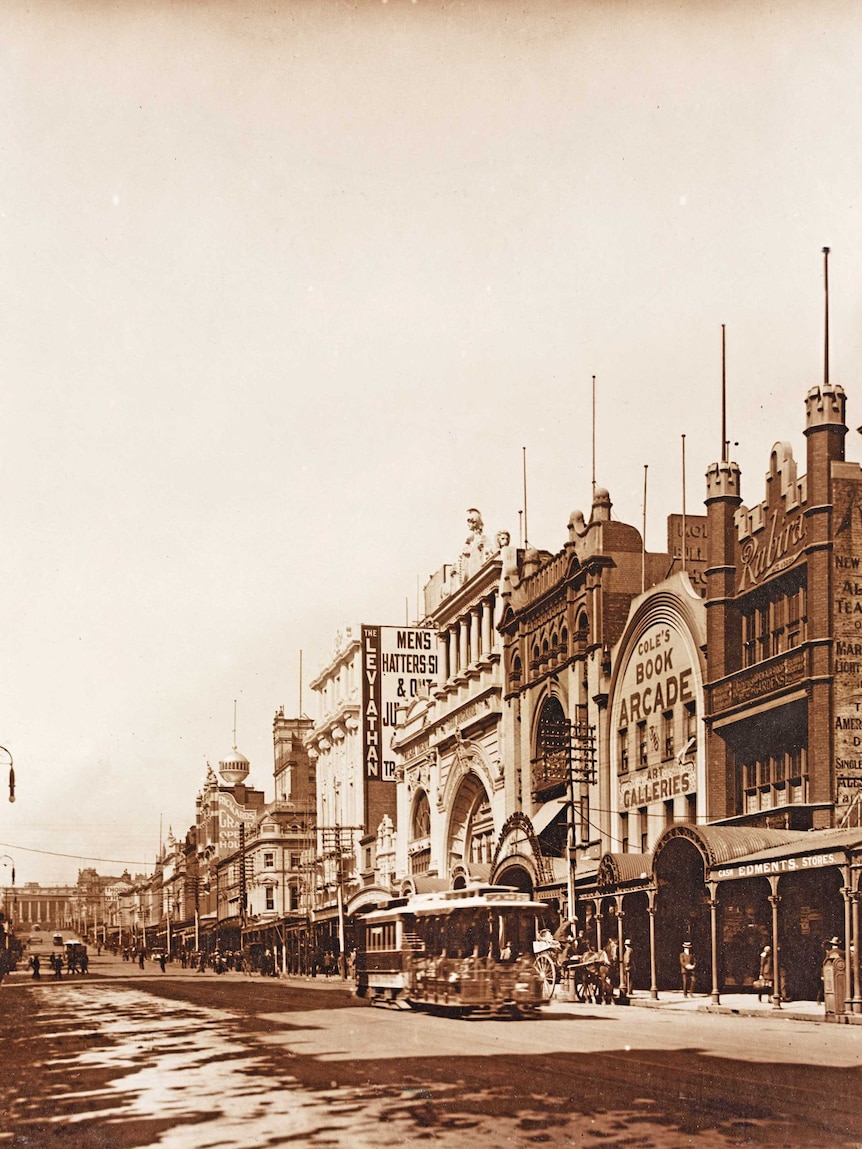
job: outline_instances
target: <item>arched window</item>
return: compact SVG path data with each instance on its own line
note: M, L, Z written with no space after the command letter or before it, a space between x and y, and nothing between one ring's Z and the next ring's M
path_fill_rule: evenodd
M582 612L578 618L576 636L576 643L577 653L581 655L585 654L589 641L589 621L586 613Z
M540 792L566 785L568 780L570 727L561 703L557 697L549 697L544 703L538 723L536 743L532 774L532 791Z
M411 834L411 840L415 841L421 839L430 837L431 818L430 805L426 792L422 791L418 796L414 806Z

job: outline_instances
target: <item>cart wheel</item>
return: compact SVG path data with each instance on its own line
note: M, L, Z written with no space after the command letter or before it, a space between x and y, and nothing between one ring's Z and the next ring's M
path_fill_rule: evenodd
M537 956L534 963L534 966L541 981L543 998L546 1000L550 999L553 995L557 979L557 972L555 964L547 954L543 953Z

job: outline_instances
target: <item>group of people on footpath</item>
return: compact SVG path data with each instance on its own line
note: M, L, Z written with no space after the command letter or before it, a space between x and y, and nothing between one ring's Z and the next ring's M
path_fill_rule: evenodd
M89 971L89 959L86 949L78 950L70 948L64 957L62 953L50 953L48 960L56 980L61 978L65 967L69 976L79 973L85 976ZM32 954L28 964L34 980L41 980L41 957L37 954Z

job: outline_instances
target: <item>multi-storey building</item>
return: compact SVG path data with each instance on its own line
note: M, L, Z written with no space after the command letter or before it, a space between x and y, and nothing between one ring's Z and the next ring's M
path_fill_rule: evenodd
M825 939L837 935L850 956L844 993L846 1009L862 1012L859 963L862 840L856 796L862 786L862 643L856 637L862 629L862 584L853 575L862 561L862 467L845 461L845 397L842 388L824 383L806 397L807 474L798 476L791 446L779 441L769 453L764 499L747 508L742 502L739 466L725 457L707 470L706 595L703 603L680 575L634 601L627 627L615 651L609 698L611 799L616 842L602 857L593 888L581 890L580 915L601 933L628 934L639 957L635 981L655 993L679 985L678 953L685 939L697 954L699 986L718 1000L722 989L749 986L759 974L758 954L768 941L773 955L773 1001L817 995Z
M310 909L313 937L312 950L345 952L344 927L347 901L361 889L360 842L368 832L365 781L363 775L360 714L361 703L362 648L359 630L348 626L337 635L333 657L310 684L317 697L317 716L307 738L308 754L315 771L316 789L316 847L314 864L305 870L306 883L305 900Z
M249 760L234 746L230 754L219 762L219 777L208 764L205 784L196 801L195 843L197 862L196 878L199 924L207 938L206 948L240 949L243 917L239 891L223 864L225 860L240 851L245 836L254 826L265 805L265 792L249 787L246 783L250 768Z
M509 588L523 566L524 553L510 543L509 532L499 531L493 544L486 538L480 513L472 508L468 513L468 536L456 561L437 570L424 589L425 615L422 625L435 631L438 679L431 689L415 697L404 709L395 744L399 756L397 836L395 840L395 874L403 878L402 888L415 891L438 884L460 886L472 880L489 880L498 838L507 814L506 770L507 754L501 723L502 705L501 640L497 629Z
M19 887L7 886L3 889L4 911L18 933L23 934L30 932L79 929L79 893L77 885L44 886L38 883L28 882Z
M638 529L612 519L609 492L597 488L588 520L580 511L570 516L567 543L553 557L527 554L520 570L504 584L505 607L500 625L504 648L507 812L507 823L494 851L494 877L561 904L574 905L576 885L595 875L601 854L611 848L615 831L611 757L619 751L627 764L630 751L617 730L611 730L608 710L613 648L622 635L633 599L670 574L677 561L672 553L647 553ZM646 753L639 712L627 736L633 747Z

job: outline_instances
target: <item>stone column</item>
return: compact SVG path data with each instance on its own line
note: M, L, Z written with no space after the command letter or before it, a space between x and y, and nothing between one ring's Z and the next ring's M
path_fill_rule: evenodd
M858 889L851 894L852 906L852 925L853 929L852 936L853 948L852 963L852 974L854 990L852 997L852 1010L854 1014L862 1014L862 993L860 993L860 957L859 953L860 937L859 933L860 921L859 903L862 895Z
M470 626L469 643L470 647L469 656L469 660L471 664L477 663L481 653L480 638L480 628L481 606L476 606L471 608L470 617Z
M484 600L481 605L482 618L481 631L481 650L483 657L487 657L492 651L494 643L494 633L492 624L493 616L493 601L489 598Z
M455 626L451 626L448 630L448 678L450 679L454 677L458 669L458 648L457 631Z
M650 995L653 1000L658 1000L655 923L657 909L655 903L656 892L651 889L648 893L649 936L650 952L650 972L651 978Z
M450 676L449 663L449 653L448 636L438 632L436 636L438 659L438 686L446 682Z
M459 661L458 670L462 675L466 670L469 663L469 638L468 627L466 618L462 618L457 624L459 637Z
M852 931L852 890L850 884L850 876L849 865L844 868L845 881L841 891L844 902L845 919L844 942L846 962L845 989L845 1013L849 1014L853 1012L854 985L853 966L859 960L855 945L853 961L851 961L850 946L855 940L855 936Z
M719 904L718 895L718 884L714 882L707 882L710 897L711 947L712 978L711 999L714 1004L719 1004L720 1000L718 980L718 908Z
M781 993L780 970L778 914L778 910L781 898L777 892L779 878L770 876L769 881L772 892L769 897L769 901L772 907L772 941L773 963L773 991L772 1000L773 1008L781 1009Z

